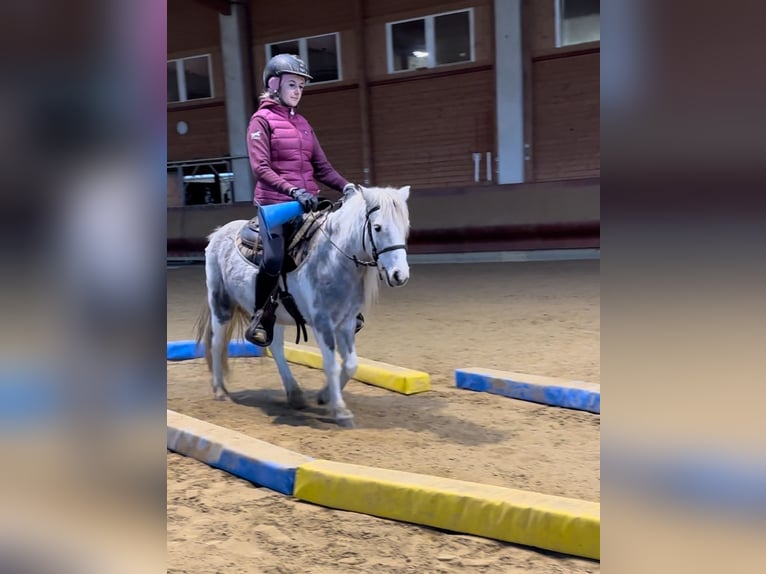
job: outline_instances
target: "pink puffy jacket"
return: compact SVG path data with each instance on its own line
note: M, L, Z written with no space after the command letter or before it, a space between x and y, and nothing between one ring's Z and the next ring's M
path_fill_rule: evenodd
M251 167L257 179L254 194L254 203L265 205L292 200L288 194L291 187L303 188L316 195L319 191L316 180L333 189L341 192L348 182L332 167L320 145L308 121L299 113L291 113L291 109L275 101L265 99L251 118L248 129L248 150Z

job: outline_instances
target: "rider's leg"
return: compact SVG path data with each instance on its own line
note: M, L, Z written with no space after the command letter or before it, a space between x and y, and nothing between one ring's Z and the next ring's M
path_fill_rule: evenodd
M273 292L277 285L279 275L273 276L267 273L265 269L260 269L256 277L255 286L255 312L248 327L245 332L245 338L253 344L265 347L269 346L273 338L273 330L275 322L275 315L276 311L275 306L271 298Z
M271 344L273 337L273 331L276 315L276 306L272 298L273 293L277 285L284 255L284 239L282 226L278 226L270 230L270 234L261 226L260 232L263 248L263 260L257 274L255 282L255 305L254 314L248 327L245 332L245 339L256 345L266 347Z

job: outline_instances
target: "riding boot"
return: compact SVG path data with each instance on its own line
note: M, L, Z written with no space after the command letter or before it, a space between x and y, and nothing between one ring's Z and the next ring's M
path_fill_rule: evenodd
M255 286L255 312L248 327L245 332L245 338L252 343L258 346L264 347L268 347L271 343L273 339L273 332L276 316L276 306L272 296L278 282L278 275L269 275L264 270L260 270L256 277Z
M361 312L356 316L356 322L355 333L357 333L363 328L365 320L364 317Z

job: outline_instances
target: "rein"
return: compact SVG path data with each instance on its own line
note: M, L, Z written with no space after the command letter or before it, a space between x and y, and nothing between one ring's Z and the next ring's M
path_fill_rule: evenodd
M350 256L334 243L330 237L325 231L323 225L319 228L331 244L346 258L354 262L355 266L377 267L379 258L384 253L400 249L406 250L406 244L399 244L391 245L380 250L378 250L374 240L370 218L371 214L380 209L380 205L370 208L366 213L365 224L365 233L362 238L362 247L366 254L366 238L368 235L372 249L372 260L368 261L364 261L357 258L356 255Z

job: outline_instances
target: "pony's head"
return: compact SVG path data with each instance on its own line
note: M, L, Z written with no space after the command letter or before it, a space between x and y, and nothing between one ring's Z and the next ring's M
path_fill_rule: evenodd
M366 206L366 217L364 235L364 241L370 243L365 247L376 261L389 286L396 287L406 285L410 274L407 258L407 239L409 232L409 215L407 201L409 196L410 186L398 187L375 187L367 188L360 186L358 193L363 199Z

